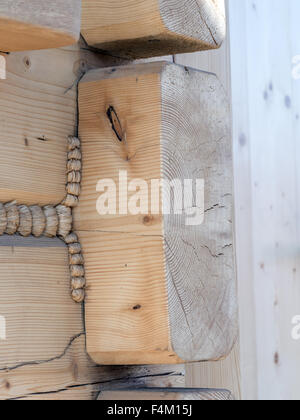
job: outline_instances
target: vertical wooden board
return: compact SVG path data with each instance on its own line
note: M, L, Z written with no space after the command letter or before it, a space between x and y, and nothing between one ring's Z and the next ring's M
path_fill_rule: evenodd
M58 204L65 196L67 145L67 135L73 135L76 130L76 81L88 68L106 63L103 57L96 57L91 53L83 49L83 44L67 49L61 49L20 53L13 53L5 56L7 69L6 80L0 80L0 174L1 181L0 190L0 202L15 200L23 204ZM112 59L107 59L111 63Z
M299 261L299 216L300 202L299 141L300 131L299 126L300 92L298 60L300 45L298 34L300 6L299 2L294 0L284 2L278 1L230 1L229 11L232 63L233 121L237 237L237 262L239 286L241 342L242 395L244 399L281 400L299 400L299 370L300 366L297 318L300 312Z
M63 0L65 1L53 0L50 2L46 0L1 0L0 9L0 51L25 51L39 49L45 49L56 48L76 43L79 37L80 29L81 5L81 0Z
M171 2L167 0L137 0L133 1L125 0L85 0L83 4L82 17L82 33L87 43L117 56L131 58L141 58L165 55L175 53L212 49L220 47L225 35L225 25L224 0L191 0L183 2L178 0Z

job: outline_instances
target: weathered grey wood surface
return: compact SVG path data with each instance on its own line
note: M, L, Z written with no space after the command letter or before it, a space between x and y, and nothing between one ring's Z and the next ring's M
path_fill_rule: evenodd
M80 32L81 14L81 0L1 0L0 5L0 51L15 51L52 48L74 44L78 40Z
M197 202L194 190L189 204L184 203L184 215L174 215L175 209L171 209L171 216L164 215L164 242L166 261L166 271L169 299L169 306L171 337L175 352L184 360L190 361L218 359L228 354L232 348L237 335L237 304L233 250L232 154L230 128L230 111L228 99L222 86L215 75L167 64L162 73L162 136L161 141L162 177L170 181L178 178L183 184L185 180L204 180L204 206ZM196 221L202 218L201 225Z
M175 401L186 400L191 401L195 400L208 401L218 400L225 401L234 399L230 392L225 390L203 389L173 388L175 389L167 388L150 388L132 389L128 388L123 390L107 390L100 393L98 400L107 401L118 401L122 400L129 401L140 401L151 400L156 401L171 400Z

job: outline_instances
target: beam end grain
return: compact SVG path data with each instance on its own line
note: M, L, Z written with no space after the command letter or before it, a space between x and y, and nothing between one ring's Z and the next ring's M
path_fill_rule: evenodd
M232 231L232 180L229 105L222 86L214 75L163 62L92 71L84 78L79 88L80 122L79 127L84 161L81 202L75 213L75 229L79 235L84 251L87 282L86 317L88 350L98 363L116 364L121 363L152 363L165 362L165 355L176 362L218 359L230 353L237 335L237 312ZM185 180L204 180L204 205L193 201L197 197L192 193L189 201L182 203L182 215L171 208L171 213L166 212L167 196L163 193L158 214L152 214L148 204L147 212L99 215L95 206L100 195L97 191L98 181L110 178L118 186L120 171L126 171L129 182L138 179L145 180L150 191L151 180L164 179L170 182L178 179L184 186ZM203 223L192 220L191 227L187 221L187 215L204 218ZM114 109L114 121L108 110Z

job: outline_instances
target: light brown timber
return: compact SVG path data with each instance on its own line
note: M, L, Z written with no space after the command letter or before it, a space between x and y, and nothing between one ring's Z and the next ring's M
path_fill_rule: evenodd
M81 0L25 0L1 0L0 7L0 50L6 52L56 48L69 45L75 44L79 38L81 17Z
M226 30L225 21L224 0L146 0L84 0L82 11L82 34L88 44L120 57L141 58L218 48L224 39Z
M4 203L16 200L18 204L35 205L57 205L65 198L67 143L68 136L75 133L77 118L76 88L78 80L87 69L111 64L117 61L112 58L94 55L87 50L85 44L81 42L80 44L62 49L11 53L3 56L6 61L6 80L0 80L0 175L1 182L0 189L0 202Z
M237 328L235 283L232 238L232 194L231 143L229 127L229 108L224 90L214 75L166 63L153 63L94 71L85 76L79 87L80 121L80 133L84 163L81 202L75 212L75 227L84 251L87 283L86 316L88 353L99 363L115 364L166 363L167 359L175 363L182 361L214 360L227 355L235 343ZM110 178L118 184L119 170L127 170L128 182L135 178L144 179L148 182L152 179L205 179L205 193L204 222L197 226L186 226L185 216L163 216L161 207L158 216L148 213L136 215L99 215L95 207L100 194L96 189L98 180ZM119 127L113 127L107 113L113 108ZM166 206L166 196L162 204Z

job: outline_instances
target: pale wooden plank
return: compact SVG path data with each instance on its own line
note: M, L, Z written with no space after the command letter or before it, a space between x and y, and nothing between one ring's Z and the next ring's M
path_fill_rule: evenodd
M224 0L193 0L183 3L179 0L149 0L145 1L141 0L84 0L82 11L82 33L88 44L106 51L114 55L122 57L139 58L145 57L160 56L187 51L194 51L218 48L224 39L225 31Z
M15 51L56 48L76 43L79 37L80 29L81 5L81 0L53 0L50 2L47 0L16 0L12 1L8 0L1 0L0 9L0 51Z
M237 260L240 302L242 394L244 399L299 400L300 379L298 374L300 363L299 355L300 341L292 338L293 318L299 314L300 302L299 267L299 217L300 205L299 140L300 132L299 125L300 87L299 80L293 77L293 57L299 55L300 41L298 36L300 5L296 0L282 2L278 0L250 1L232 0L229 9L232 63L233 119L237 237Z
M238 284L242 278L244 283L238 285L238 300L240 305L239 312L240 336L240 359L241 381L240 385L242 398L252 400L257 399L256 365L257 363L256 355L255 324L254 311L255 313L254 292L252 286L253 272L252 259L253 259L252 236L252 218L251 209L252 205L251 186L250 150L246 142L245 147L240 147L237 141L235 131L235 123L233 119L233 139L234 171L239 180L235 179L235 193L236 197L235 210L237 274ZM231 74L232 80L232 85L231 90L233 98L233 113L238 108L240 124L244 132L248 132L249 128L248 123L248 107L245 101L247 94L247 64L246 60L239 60L238 70L232 60ZM235 48L239 51L242 45L247 45L247 33L244 26L246 21L244 3L243 8L239 3L239 9L228 8L228 20L230 17L229 30L230 42L233 58ZM240 90L245 96L238 103L234 96ZM245 301L248 308L252 308L253 316L249 316L249 310L245 311L241 305L245 305ZM231 25L239 35L231 35ZM237 17L232 17L235 9L237 13ZM245 137L241 137L243 143ZM235 158L238 152L238 159ZM242 231L242 235L237 233Z

